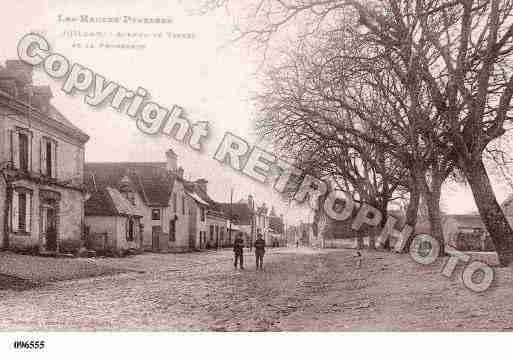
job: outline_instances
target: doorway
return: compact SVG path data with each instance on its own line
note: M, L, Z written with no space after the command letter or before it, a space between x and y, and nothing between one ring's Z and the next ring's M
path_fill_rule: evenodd
M57 251L58 225L58 213L56 203L50 200L44 202L41 207L41 236L42 234L44 248L48 251Z
M152 226L152 250L154 251L158 251L160 248L159 240L160 238L160 234L162 230L161 226Z

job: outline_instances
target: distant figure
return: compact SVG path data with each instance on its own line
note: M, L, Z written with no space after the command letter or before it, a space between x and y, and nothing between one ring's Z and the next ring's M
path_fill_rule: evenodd
M355 259L356 257L356 266L358 269L361 268L362 260L363 259L362 256L361 252L358 249L354 255Z
M261 234L258 234L257 239L254 244L255 249L256 265L256 269L262 269L263 267L263 259L265 252L265 242L263 239Z
M299 240L296 240L296 248L300 247L299 246Z
M234 267L237 268L237 265L240 260L240 269L244 269L243 264L243 253L244 241L242 237L242 233L238 233L234 242L234 248L233 246L234 256Z

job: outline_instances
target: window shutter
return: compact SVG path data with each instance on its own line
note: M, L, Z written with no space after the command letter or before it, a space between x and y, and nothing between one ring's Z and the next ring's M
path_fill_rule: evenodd
M52 177L56 179L58 178L57 171L57 143L53 141L51 142L52 156Z
M32 171L32 134L29 134L27 140L28 140L27 149L27 159L28 165L27 163L27 168L29 172Z
M125 233L126 231L125 236L126 240L130 239L129 238L129 218L126 218L125 225Z
M13 232L18 231L19 223L19 209L18 204L19 196L17 191L13 190L12 194L12 198L11 219L11 223L12 227L11 229Z
M43 139L41 139L40 142L40 170L41 174L45 175L47 174L46 163L46 141Z
M9 142L9 159L11 162L13 166L14 164L14 134L13 130L9 130L8 132L9 136L8 140Z
M31 232L31 222L32 216L31 212L32 206L32 196L31 192L26 192L26 212L25 210L26 216L26 222L25 220L26 226L26 230L27 232Z
M42 219L42 223L40 224L41 228L41 231L44 233L46 233L47 227L47 209L43 208L42 209L41 217Z
M19 136L17 132L16 131L12 131L12 137L11 135L12 143L12 158L13 164L15 168L20 168L20 164L19 147Z

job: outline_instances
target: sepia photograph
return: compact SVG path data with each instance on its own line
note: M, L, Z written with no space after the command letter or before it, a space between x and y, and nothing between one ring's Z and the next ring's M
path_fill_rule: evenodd
M427 357L435 350L454 356L490 355L489 347L499 348L513 332L513 60L513 0L4 0L0 6L0 340L7 356L29 352L56 357L104 355L143 356L242 357L339 355L337 349L347 345L349 356Z

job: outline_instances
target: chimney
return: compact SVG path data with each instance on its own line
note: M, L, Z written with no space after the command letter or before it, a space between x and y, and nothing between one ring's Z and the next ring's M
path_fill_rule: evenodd
M254 210L255 209L254 206L254 200L252 195L250 193L248 196L248 206L252 209Z
M184 177L184 169L180 166L177 171L177 174L179 178L183 179Z
M24 88L28 85L32 84L32 66L28 65L21 61L17 60L7 60L5 69L0 67L0 89L10 94L15 97L22 93Z
M207 193L207 190L208 180L207 180L203 178L196 180L196 183L201 190L206 193Z
M169 149L165 154L167 159L166 166L167 171L169 171L175 173L176 173L177 169L177 156L175 152L171 149Z

